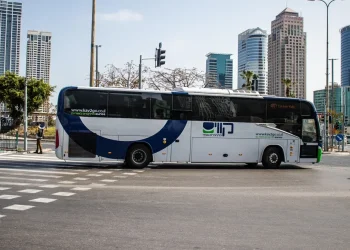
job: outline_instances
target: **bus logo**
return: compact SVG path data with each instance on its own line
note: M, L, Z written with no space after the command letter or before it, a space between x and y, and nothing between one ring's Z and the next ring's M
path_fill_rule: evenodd
M234 125L233 123L209 122L204 122L203 125L203 134L204 136L223 137L227 134L233 134L234 132Z

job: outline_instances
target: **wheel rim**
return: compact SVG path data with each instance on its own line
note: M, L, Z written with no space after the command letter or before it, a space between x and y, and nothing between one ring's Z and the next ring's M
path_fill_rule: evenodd
M132 155L132 159L134 163L140 165L146 162L147 157L145 156L147 156L145 151L140 149L136 149L138 150L133 151Z
M269 160L272 164L276 164L277 163L279 158L277 153L272 153L271 155L270 153Z

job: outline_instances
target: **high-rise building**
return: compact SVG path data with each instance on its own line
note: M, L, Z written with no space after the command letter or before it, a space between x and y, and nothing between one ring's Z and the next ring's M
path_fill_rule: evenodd
M238 88L242 88L242 86L246 81L241 77L242 71L251 71L258 76L257 87L255 90L259 91L260 94L267 94L267 50L268 36L266 31L259 28L255 28L253 29L249 29L242 33L238 37Z
M205 56L207 56L206 65L206 71L207 87L220 88L226 88L231 89L233 88L232 84L233 80L233 60L229 57L231 57L231 54L212 53L209 53Z
M341 85L344 86L350 86L350 25L341 29Z
M27 47L26 70L26 77L31 78L42 79L46 83L50 83L51 54L51 41L52 35L50 32L34 31L32 30L27 32ZM39 112L49 113L49 99L35 112ZM36 121L44 121L45 117L39 115L32 118Z
M20 39L21 27L22 7L22 3L16 2L9 2L1 0L0 3L0 60L0 75L4 75L6 71L15 72L13 73L19 74L20 58Z
M329 98L330 102L329 104L337 114L342 112L342 89L340 85L336 83L334 84L333 95L333 106L332 105L332 88L333 87L329 86ZM326 88L323 89L314 91L313 94L313 102L318 113L325 113L325 106L326 92Z
M350 86L344 86L342 87L343 91L343 96L342 100L344 107L343 105L343 109L345 108L344 112L346 117L348 118L347 121L346 125L349 126L350 126Z
M286 8L280 13L272 23L271 28L271 34L269 35L268 48L268 93L272 95L281 96L286 96L286 88L282 82L283 79L290 79L293 84L291 89L296 98L306 98L306 34L303 28L303 17L300 17L298 13L289 8Z

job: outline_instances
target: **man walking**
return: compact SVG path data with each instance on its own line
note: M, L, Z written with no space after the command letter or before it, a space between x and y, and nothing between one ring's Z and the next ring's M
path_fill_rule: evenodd
M40 154L42 154L42 150L41 139L43 138L44 130L44 126L39 125L38 128L36 136L37 142L37 147L35 153Z

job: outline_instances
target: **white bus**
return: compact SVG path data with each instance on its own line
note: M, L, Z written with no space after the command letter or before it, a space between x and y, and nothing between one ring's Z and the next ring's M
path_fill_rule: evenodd
M59 159L92 162L122 161L133 168L143 168L151 162L163 163L167 162L182 163L245 163L253 167L261 162L265 167L278 167L282 163L315 163L321 160L321 141L319 124L315 108L312 103L305 100L260 95L256 92L248 92L236 90L183 88L170 91L161 91L106 88L66 87L59 93L56 126L56 155Z

